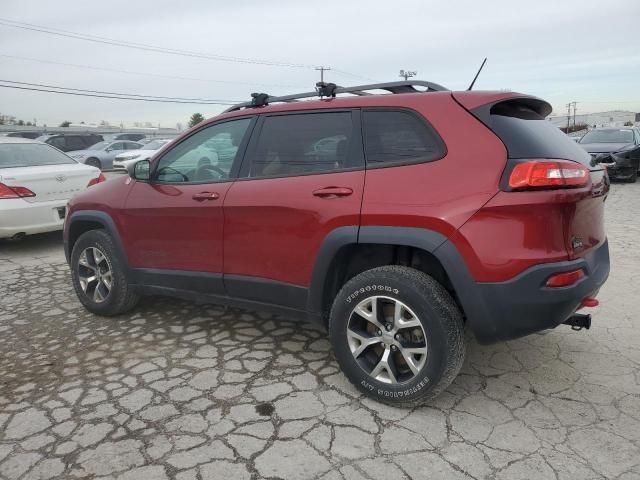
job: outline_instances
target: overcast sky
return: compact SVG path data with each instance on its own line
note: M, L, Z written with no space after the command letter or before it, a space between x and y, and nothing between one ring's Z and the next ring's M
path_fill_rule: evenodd
M401 2L377 1L302 1L214 0L94 1L2 0L0 18L90 35L209 54L305 65L309 67L280 67L203 59L149 52L45 34L0 25L0 79L86 89L161 96L237 100L247 100L252 91L282 94L311 89L319 77L312 65L328 65L335 69L325 75L328 80L344 85L397 80L400 68L418 71L417 78L434 81L453 89L466 89L483 57L489 57L475 89L506 89L538 95L554 105L554 114L563 114L566 102L578 101L578 113L619 109L640 111L640 0L580 1L565 0L499 1L456 0L448 1L406 0ZM192 112L199 111L209 118L224 109L220 106L176 105L78 97L0 88L0 113L53 126L64 120L131 124L138 121L173 127L179 122L185 123ZM37 62L41 60L99 68L103 70Z

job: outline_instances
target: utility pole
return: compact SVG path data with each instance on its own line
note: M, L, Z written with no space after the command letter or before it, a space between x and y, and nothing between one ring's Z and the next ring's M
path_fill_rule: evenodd
M319 82L324 83L324 71L330 71L331 69L330 67L318 66L320 67L315 67L315 70L320 71L321 78Z
M577 102L575 101L571 101L573 102L570 102L566 105L568 109L567 122L567 128L566 133L569 133L570 122L571 118L571 109L573 106L573 126L575 130L576 122L576 108Z
M399 75L399 76L404 78L405 81L408 81L408 78L413 77L417 75L417 71L410 71L400 70Z

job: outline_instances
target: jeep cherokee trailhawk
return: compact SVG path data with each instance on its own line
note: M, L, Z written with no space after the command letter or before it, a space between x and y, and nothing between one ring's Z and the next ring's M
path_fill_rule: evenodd
M464 327L470 329L481 344L511 339L566 323L577 329L590 326L590 316L575 311L598 304L595 296L609 274L609 251L603 225L604 201L610 187L605 169L591 164L589 155L545 119L551 106L541 99L512 92L451 91L431 82L409 81L344 88L322 83L315 92L279 97L253 93L253 99L192 128L152 157L129 167L129 176L116 177L76 196L70 203L64 231L65 249L78 298L88 310L100 315L116 315L133 308L141 294L162 294L212 303L267 310L290 317L299 316L327 327L337 360L350 381L372 398L398 404L416 404L439 394L456 376L465 358Z

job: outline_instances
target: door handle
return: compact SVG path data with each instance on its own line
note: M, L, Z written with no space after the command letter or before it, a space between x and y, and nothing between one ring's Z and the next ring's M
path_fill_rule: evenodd
M196 193L192 195L192 199L199 201L211 200L215 200L219 198L219 194L215 192L199 192L201 193Z
M346 187L327 187L312 191L313 195L322 198L329 198L349 196L353 193L353 189Z

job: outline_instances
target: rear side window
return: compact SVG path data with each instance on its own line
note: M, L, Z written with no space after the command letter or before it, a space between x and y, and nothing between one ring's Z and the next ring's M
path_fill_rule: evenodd
M357 147L351 112L328 112L326 113L294 114L265 117L254 152L249 177L255 177L300 175L327 172L348 168L362 167L361 156L354 151Z
M47 165L70 164L78 163L58 150L47 145L41 144L0 144L0 168L9 168L39 166Z
M66 144L67 148L71 151L76 150L81 150L85 149L85 145L82 139L82 137L76 136L70 136L66 137Z
M534 107L518 101L505 101L491 107L488 127L500 138L507 148L509 158L514 159L539 158L544 159L564 159L576 161L588 166L591 159L590 155L581 147L574 142L558 128L552 124L536 111Z
M408 162L423 162L441 159L446 153L445 144L436 132L415 114L404 111L364 110L363 115L365 138L365 153L368 166L376 166L388 164Z

